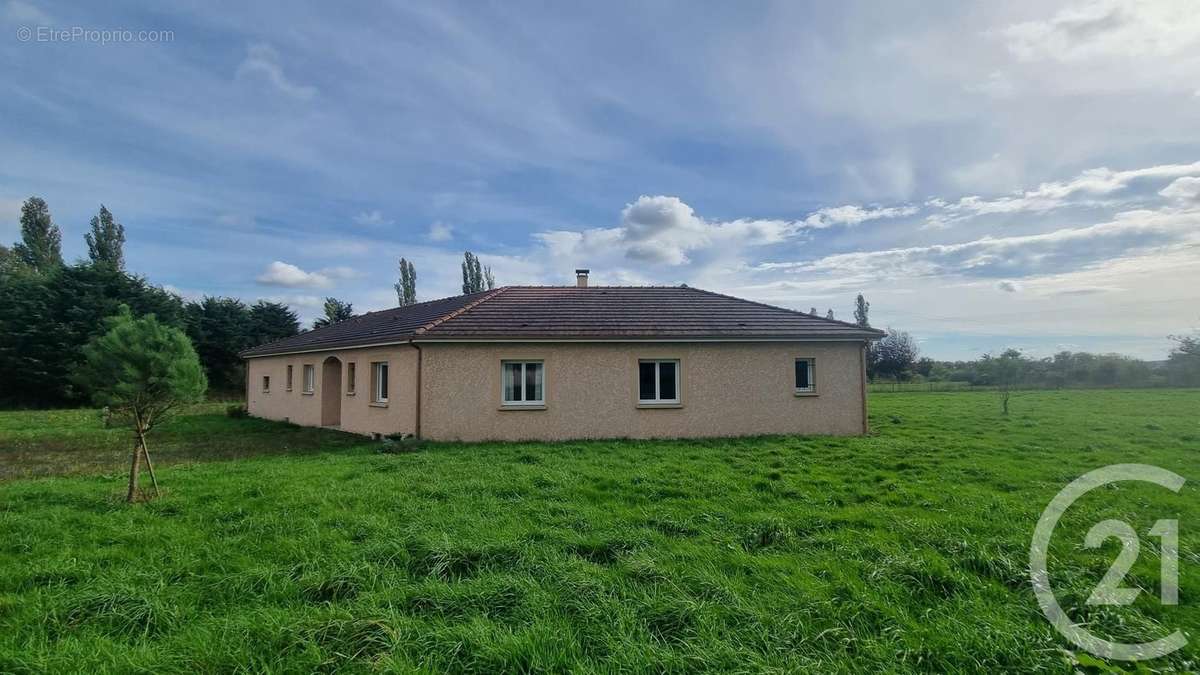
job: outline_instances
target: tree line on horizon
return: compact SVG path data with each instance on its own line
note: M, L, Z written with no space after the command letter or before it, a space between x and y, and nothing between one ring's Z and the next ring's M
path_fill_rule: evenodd
M237 395L244 392L244 367L239 353L251 347L301 333L299 315L283 303L261 299L251 305L234 297L210 296L190 301L126 270L124 251L126 229L103 204L84 235L88 257L68 264L62 254L62 229L55 223L45 200L35 196L23 202L20 218L20 240L10 247L0 244L0 383L0 406L38 406L82 403L85 395L69 376L84 361L84 346L102 330L107 319L118 314L122 305L136 318L152 315L164 326L181 329L190 340L202 364L211 391L220 395ZM495 288L493 271L470 252L465 252L462 267L464 294ZM396 291L400 307L417 303L415 265L402 257ZM318 328L353 317L353 304L329 296L312 328Z
M46 201L33 196L21 206L21 240L10 247L0 246L0 405L40 406L74 404L84 400L69 375L83 361L83 348L125 304L134 318L153 314L162 325L181 329L192 343L204 369L211 390L219 394L238 395L244 391L244 365L238 353L250 347L298 334L302 330L298 315L285 304L261 299L251 305L237 298L213 296L187 301L125 268L126 229L103 204L84 234L88 257L68 264L62 258L62 231L52 219ZM975 361L945 362L921 357L916 342L909 333L888 327L883 338L868 346L867 367L870 380L964 381L983 385L995 379L994 362L1008 354L1006 364L1019 356L1018 371L1023 381L1040 384L1145 386L1155 384L1200 387L1200 335L1173 337L1176 344L1164 370L1140 360L1113 354L1064 353L1045 359L1030 359L1019 352L985 356ZM475 293L496 288L493 271L468 250L461 264L463 294ZM417 303L415 264L401 257L395 290L399 307ZM329 296L313 329L352 318L352 304ZM870 304L860 293L855 301L854 322L868 328Z

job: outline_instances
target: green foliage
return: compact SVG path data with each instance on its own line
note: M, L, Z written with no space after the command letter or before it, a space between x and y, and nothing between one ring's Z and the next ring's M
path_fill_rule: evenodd
M13 273L21 266L21 262L12 251L12 250L0 243L0 276Z
M353 308L351 303L342 301L333 297L325 297L324 308L325 316L314 321L313 329L320 328L352 318L353 314Z
M862 294L858 294L855 301L855 307L854 314L855 322L859 327L870 328L869 319L869 312L870 304Z
M495 288L495 280L491 268L482 266L479 258L470 251L466 251L461 265L462 277L462 294L476 293Z
M1169 356L1167 367L1169 382L1175 386L1200 386L1200 331L1193 335L1172 336L1172 340L1176 343Z
M399 279L398 283L394 285L396 291L399 306L408 306L416 303L416 275L415 268L412 262L402 257L399 262Z
M90 225L91 231L85 234L89 258L94 265L108 265L118 269L124 269L123 246L125 242L124 226L116 222L112 214L105 206L101 205L99 214L91 219Z
M153 314L164 324L179 327L183 326L183 304L178 297L148 283L144 278L132 275L108 265L77 264L57 267L44 274L0 274L0 381L7 385L0 388L0 404L43 405L79 401L81 396L71 386L68 375L81 360L83 345L103 330L105 318L117 313L121 305L127 305L135 316Z
M249 346L256 346L298 334L300 330L299 316L286 305L279 303L260 300L249 309Z
M0 670L22 672L92 671L268 672L1067 672L1061 650L1073 648L1043 618L1031 591L1027 567L1031 532L1043 508L1061 487L1096 466L1135 460L1187 474L1195 471L1197 391L1105 391L1034 392L1007 421L999 416L992 397L972 394L891 395L871 398L874 436L476 444L427 443L418 453L379 454L380 443L336 432L225 416L221 405L176 418L160 429L159 472L173 491L139 509L116 509L109 486L92 476L0 482ZM1146 589L1132 607L1103 609L1084 605L1091 588L1106 572L1117 549L1080 546L1089 527L1105 518L1121 518L1143 534L1157 517L1200 523L1198 489L1190 479L1179 494L1133 481L1078 501L1056 531L1050 556L1054 587L1071 617L1106 637L1143 640L1200 626L1200 606L1185 595L1200 584L1200 566L1187 563L1200 545L1200 530L1180 528L1180 605L1163 607L1156 599L1160 560L1147 538L1127 584ZM0 412L0 473L24 462L44 464L39 449L88 457L128 436L102 427L93 412ZM1200 645L1193 639L1182 651L1148 665L1163 672L1196 670Z
M63 264L61 249L61 231L53 222L46 202L38 197L29 197L22 206L20 220L22 241L12 249L17 258L31 269L43 273L50 272Z
M236 299L212 297L185 307L180 298L148 283L145 278L125 273L123 256L124 228L102 204L86 236L89 262L63 266L61 256L61 235L44 201L33 196L22 208L22 242L11 250L0 245L0 384L0 405L39 406L80 402L82 398L68 376L83 359L82 347L103 330L104 319L116 313L121 305L127 305L134 316L153 314L161 323L186 329L194 341L212 384L226 393L240 393L244 387L242 361L236 356L240 350L299 333L299 317L283 304L261 301L249 308Z
M162 416L180 405L200 400L207 389L207 381L196 353L186 335L178 329L160 322L152 315L135 318L127 307L122 306L119 313L105 321L106 332L92 339L83 349L83 362L74 375L75 382L88 393L95 404L132 415L146 429L153 427Z
M917 370L927 382L961 383L968 386L996 388L1002 387L1017 388L1105 387L1194 386L1200 385L1200 380L1172 379L1170 363L1166 368L1124 355L1063 351L1049 357L1035 359L1014 350L1008 350L1008 359L998 364L993 362L1001 357L990 356L972 361L919 361Z
M199 302L188 303L185 310L185 321L187 333L203 365L210 384L216 391L225 392L241 391L244 387L244 365L238 353L252 346L250 311L239 299L224 297L206 297Z
M245 365L239 354L246 349L299 333L298 316L284 305L261 300L249 308L238 299L225 297L206 297L200 301L188 303L185 309L186 331L200 358L212 389L225 394L241 394L244 389Z
M906 332L888 328L885 336L873 344L872 350L873 372L884 377L892 378L898 381L906 377L911 373L919 353L915 340Z

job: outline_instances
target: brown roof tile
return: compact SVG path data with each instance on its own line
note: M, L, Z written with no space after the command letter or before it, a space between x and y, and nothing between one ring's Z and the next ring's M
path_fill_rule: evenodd
M490 292L452 298L369 314L247 351L245 357L407 340L461 340L646 339L650 340L747 339L873 339L881 335L880 331L690 287L503 287Z

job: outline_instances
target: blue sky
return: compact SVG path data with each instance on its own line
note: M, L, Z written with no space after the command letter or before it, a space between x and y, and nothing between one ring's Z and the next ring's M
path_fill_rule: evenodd
M1040 356L1062 349L1113 351L1163 359L1170 335L1200 326L1200 14L1190 2L947 3L313 3L62 3L10 0L0 6L0 120L0 242L17 239L19 204L31 194L45 197L64 234L67 257L83 256L86 224L102 202L126 225L128 267L191 298L206 294L283 300L310 320L327 294L350 300L359 311L393 306L397 258L414 259L422 300L458 293L461 251L476 251L502 284L571 284L575 266L592 268L593 283L690 285L849 319L855 293L867 294L874 324L907 329L935 358L966 358L1012 346ZM69 33L74 30L131 30L133 40L107 43ZM138 31L171 31L168 39L139 40Z

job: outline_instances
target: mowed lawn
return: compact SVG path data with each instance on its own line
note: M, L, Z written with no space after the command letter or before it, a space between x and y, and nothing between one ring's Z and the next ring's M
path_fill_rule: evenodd
M1051 551L1051 574L1062 607L1098 635L1143 642L1182 628L1191 641L1183 650L1148 664L1157 670L1200 668L1200 391L1072 391L1018 394L1006 419L992 393L876 394L871 399L872 436L864 438L774 437L736 440L425 445L415 449L250 419L230 419L213 405L181 418L154 438L164 497L132 507L121 503L128 437L102 427L94 411L0 413L0 587L0 672L458 671L692 672L1068 670L1073 648L1043 618L1027 581L1028 550L1035 522L1052 496L1081 473L1113 463L1140 462L1171 469L1189 480L1179 495L1151 485L1121 484L1088 494L1066 514ZM1115 539L1096 550L1083 547L1084 533L1104 518L1126 519L1143 536L1139 560L1123 583L1144 589L1132 607L1088 607L1083 603L1120 549ZM1180 520L1180 593L1177 607L1159 604L1159 540L1145 533L1160 517ZM31 479L27 474L98 471L105 473Z

